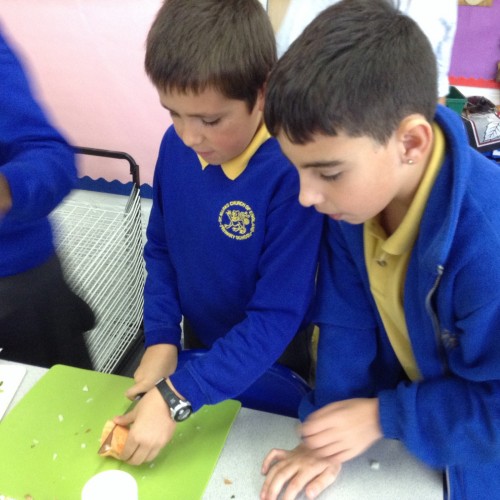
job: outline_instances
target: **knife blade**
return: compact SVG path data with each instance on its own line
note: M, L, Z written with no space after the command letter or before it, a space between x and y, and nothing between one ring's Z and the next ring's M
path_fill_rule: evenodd
M117 426L117 424L114 424L107 436L100 447L97 452L99 456L100 455L107 452L111 449L111 445L113 436L113 433Z

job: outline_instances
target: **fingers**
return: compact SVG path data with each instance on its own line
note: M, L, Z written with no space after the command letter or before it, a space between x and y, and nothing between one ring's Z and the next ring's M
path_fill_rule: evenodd
M303 469L299 469L292 479L288 483L281 500L294 500L303 490L308 499L314 499L323 491L334 482L337 477L340 470L340 464L331 464L321 461L309 468Z
M308 499L316 498L322 491L333 483L340 472L341 464L334 460L317 458L304 448L300 446L291 452L282 450L273 450L266 458L265 462L266 466L270 460L272 464L268 470L267 476L262 488L260 498L262 500L275 500L279 498L283 500L294 500L303 490Z
M133 446L128 450L123 451L119 458L125 462L131 465L138 466L144 463L152 462L158 455L161 450L161 448L155 446L149 449L144 446L135 445L135 447ZM130 454L130 449L133 450Z
M150 462L155 459L160 452L164 445L163 441L158 441L158 440L155 434L150 434L137 436L133 428L131 428L123 450L119 457L119 459L131 465L140 465L146 462Z
M293 475L297 472L298 464L285 460L291 452L289 452L282 450L273 450L268 456L273 455L274 452L281 452L274 454L274 458L269 465L273 465L268 468L267 476L262 487L260 497L261 500L276 500L279 496L285 485ZM278 455L282 458L276 462ZM291 487L290 492L294 489Z
M338 455L344 453L347 447L343 441L335 441L328 444L324 446L319 447L315 447L311 445L309 441L304 440L304 445L318 458L323 458L334 457L338 458Z
M276 449L272 449L265 458L262 465L261 470L262 475L266 475L274 462L281 460L285 457L288 452L286 450Z
M317 497L321 493L329 486L334 483L339 474L342 466L338 463L334 464L332 463L319 475L307 484L304 489L307 498L311 500Z
M114 417L113 422L119 425L125 426L129 426L133 421L134 423L136 411L135 413L135 408L131 411L123 415L119 415Z
M125 395L128 399L133 400L140 396L141 396L154 386L154 382L149 382L145 380L135 384L126 391Z

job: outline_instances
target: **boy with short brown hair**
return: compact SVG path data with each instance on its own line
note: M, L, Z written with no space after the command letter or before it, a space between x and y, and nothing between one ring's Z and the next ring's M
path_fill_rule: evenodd
M155 171L153 204L147 234L145 256L148 274L145 291L145 325L146 351L135 374L135 384L128 392L129 398L147 392L132 412L115 420L118 424L133 424L121 458L135 465L152 459L171 438L176 422L203 406L238 396L278 360L307 377L309 361L307 329L323 218L312 209L302 208L297 200L299 184L297 174L263 124L264 85L276 59L275 37L265 10L257 0L167 0L161 8L147 37L146 70L158 92L161 105L170 113L173 123L163 138ZM181 347L181 317L185 322L185 346L207 348L207 353L176 370L177 352Z

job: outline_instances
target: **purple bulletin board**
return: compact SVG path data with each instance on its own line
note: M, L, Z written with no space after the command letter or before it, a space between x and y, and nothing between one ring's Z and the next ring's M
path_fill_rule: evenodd
M494 0L490 7L465 6L459 5L457 27L452 56L450 71L450 83L458 85L465 85L481 87L500 88L500 83L495 82L498 61L500 63L500 0Z

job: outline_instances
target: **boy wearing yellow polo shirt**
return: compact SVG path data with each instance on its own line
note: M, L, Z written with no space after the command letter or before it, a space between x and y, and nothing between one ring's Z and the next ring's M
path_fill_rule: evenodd
M264 84L276 60L275 38L268 16L258 0L167 0L160 9L148 35L145 67L158 92L160 101L174 121L162 140L154 177L152 210L147 231L145 258L148 273L145 290L145 353L135 374L135 384L128 392L129 398L147 392L132 412L114 420L121 425L133 424L121 458L134 465L152 460L171 437L177 422L202 406L238 396L278 360L307 378L309 367L308 336L306 332L313 292L323 217L311 208L301 207L298 201L299 181L293 165L283 156L276 140L271 138L263 123ZM177 352L181 347L181 318L185 321L184 347L206 347L207 353L176 370Z
M270 132L277 137L283 151L296 167L300 178L300 203L330 217L325 248L320 259L316 318L320 331L315 389L303 400L300 409L302 443L293 451L273 450L265 459L262 470L266 476L260 500L275 500L284 489L289 500L304 490L307 498L314 498L341 474L341 464L361 454L382 437L401 440L410 452L445 475L445 497L453 500L490 498L500 492L500 169L469 146L460 116L440 105L436 108L436 64L429 42L416 24L385 0L344 0L320 13L278 62L270 75L266 94L265 121Z

